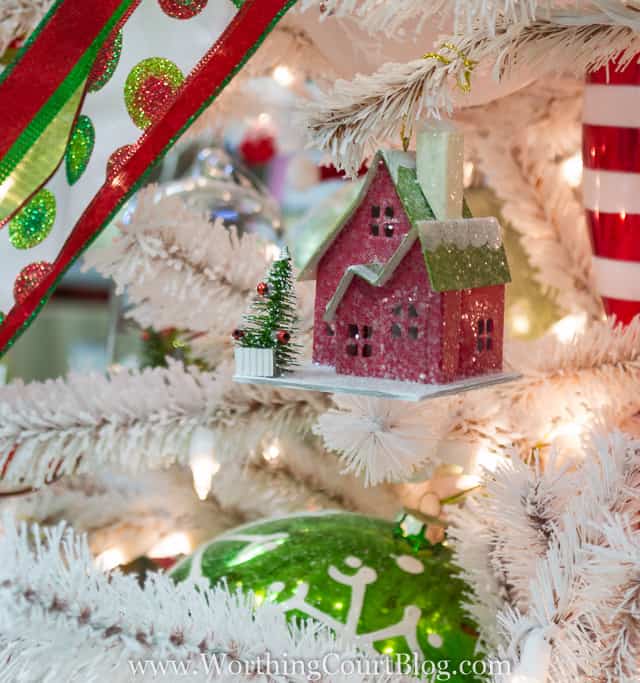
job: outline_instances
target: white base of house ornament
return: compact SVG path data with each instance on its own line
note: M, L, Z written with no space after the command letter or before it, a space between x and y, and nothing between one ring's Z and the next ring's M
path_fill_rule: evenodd
M235 347L235 364L236 376L244 376L258 378L275 378L276 373L275 354L275 350L271 348L259 348Z
M426 384L404 381L337 374L333 367L308 363L296 371L271 378L263 376L251 375L237 371L234 380L240 383L268 384L287 388L332 393L342 393L418 402L429 399L482 388L518 379L521 374L502 372L472 377L446 384Z

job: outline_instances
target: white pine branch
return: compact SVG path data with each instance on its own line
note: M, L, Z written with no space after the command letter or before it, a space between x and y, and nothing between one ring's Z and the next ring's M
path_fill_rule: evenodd
M95 374L28 384L17 382L0 389L0 450L4 455L3 464L9 459L3 481L12 486L37 488L59 476L96 471L107 465L115 465L131 472L164 468L172 464L187 462L191 435L199 425L217 432L216 456L225 459L236 456L239 449L250 450L269 429L274 433L292 423L300 426L310 422L324 403L323 398L273 391L256 387L243 387L232 382L230 369L224 365L217 373L201 372L194 368L184 368L178 363L171 363L168 368L113 373L107 377ZM246 426L251 422L254 428L243 430L241 425ZM256 429L255 418L263 425Z
M626 326L620 325L611 320L597 321L590 324L583 333L573 338L570 343L561 343L552 335L547 335L536 342L536 353L532 354L530 344L512 343L509 347L509 361L532 378L552 375L557 376L584 371L595 371L610 366L614 368L627 364L631 367L640 361L640 319L636 318Z
M186 207L179 197L167 197L156 201L156 189L151 187L139 192L135 213L128 224L118 223L119 233L111 247L90 252L85 257L85 268L94 267L104 275L114 278L120 292L126 288L136 307L128 314L144 326L175 327L204 332L223 329L227 335L240 319L246 305L249 294L263 275L267 266L265 248L255 235L245 235L239 238L234 228L227 228L220 219L213 224Z
M533 86L482 108L475 108L461 112L461 120L465 127L466 140L472 156L486 177L488 184L502 202L501 214L521 236L520 242L534 268L534 276L567 312L584 311L594 318L601 316L601 304L592 282L591 265L591 248L583 210L578 195L572 191L562 174L562 159L570 156L579 149L581 102L581 86L566 82Z
M142 589L134 577L116 573L105 574L96 569L84 537L77 537L63 524L51 529L21 526L17 529L12 520L4 517L5 535L0 540L0 672L2 683L56 679L71 683L85 683L107 679L117 682L152 679L151 671L145 677L133 675L128 661L177 661L191 667L189 675L190 680L254 680L257 674L249 668L247 675L234 674L228 667L232 660L245 662L249 667L286 653L289 659L318 660L330 653L337 653L337 661L348 660L355 666L363 658L351 644L334 638L329 632L311 623L290 626L277 606L268 602L256 608L251 595L231 594L225 589L185 582L176 586L165 574L150 575ZM216 654L224 674L204 673L205 662ZM305 681L306 675L275 675L273 681ZM346 681L339 674L323 680Z
M174 463L186 464L191 436L198 425L211 429L216 436L216 456L220 462L246 462L249 453L261 451L263 442L280 434L304 433L321 415L317 430L328 448L342 453L341 460L347 471L363 478L369 484L407 479L417 468L437 465L445 456L438 454L442 440L491 444L494 450L515 442L523 447L551 439L566 424L620 424L640 409L637 391L639 321L623 329L603 322L592 326L569 347L550 339L524 345L523 379L480 392L413 405L353 397L335 398L335 409L324 415L329 407L328 396L232 383L230 366L223 364L215 374L177 365L140 372L119 372L107 377L92 375L25 385L18 382L0 389L0 465L7 464L4 482L14 487L36 487L65 474L97 471L108 464L134 471L162 468ZM334 475L327 474L325 480L310 484L311 489L322 490ZM298 464L292 463L299 476L310 476ZM367 506L367 498L352 507Z
M480 24L494 31L498 19L505 15L510 17L514 22L527 23L535 19L537 6L548 7L550 0L397 0L392 3L381 0L321 0L302 0L302 10L322 4L323 15L354 16L363 27L371 32L383 31L394 36L401 29L407 30L409 24L412 30L419 32L427 20L437 20L442 23L453 14L456 29L463 30L476 24Z
M475 28L466 35L454 35L443 39L439 51L405 64L395 63L386 64L372 75L358 75L351 81L338 80L330 92L304 106L301 113L302 122L309 130L310 144L331 154L337 166L354 176L365 157L390 138L399 139L403 127L410 133L416 119L422 116L440 117L442 113L451 114L453 90L470 82L473 88L473 71L477 63L491 66L496 80L501 81L522 66L539 77L566 72L580 74L598 68L619 54L621 66L631 61L640 49L640 41L635 30L626 25L599 24L591 15L583 15L583 21L568 22L564 13L553 13L532 23L511 23L503 19L495 32L489 29Z
M481 621L482 637L499 657L506 657L516 662L526 655L526 640L533 631L541 633L551 646L549 680L623 681L627 683L636 680L640 665L638 638L640 559L637 530L640 511L636 490L640 479L640 443L618 432L605 437L597 435L584 451L581 462L574 461L572 472L565 472L552 461L543 468L532 468L516 460L500 467L494 475L486 474L486 495L480 495L453 516L457 558L479 602L469 609ZM495 587L502 587L500 601L496 600ZM491 614L497 614L499 627L497 632Z
M448 63L434 58L419 59L406 63L388 63L372 75L359 74L351 81L337 80L329 93L305 104L301 110L302 124L309 130L309 145L329 153L337 167L355 177L365 157L375 152L376 147L387 139L399 135L403 125L410 131L414 121L423 114L438 117L441 111L450 113L453 107L450 92L450 82L462 82L465 77L466 66L460 56L443 50Z

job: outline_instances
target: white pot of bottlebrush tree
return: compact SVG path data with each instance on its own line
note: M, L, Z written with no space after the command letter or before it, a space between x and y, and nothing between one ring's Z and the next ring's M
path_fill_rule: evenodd
M274 377L276 373L275 348L235 347L235 365L236 375L244 377Z

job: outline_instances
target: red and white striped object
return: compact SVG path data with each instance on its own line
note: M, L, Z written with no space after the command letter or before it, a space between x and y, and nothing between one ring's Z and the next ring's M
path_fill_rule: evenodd
M614 63L588 75L585 91L583 114L583 187L584 201L594 254L594 269L596 284L608 315L623 323L628 323L640 310L640 65L634 61L621 71L616 71Z

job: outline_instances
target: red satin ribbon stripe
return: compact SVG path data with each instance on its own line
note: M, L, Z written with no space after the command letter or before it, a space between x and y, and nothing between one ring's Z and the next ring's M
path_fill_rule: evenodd
M631 269L637 264L640 282L640 214L631 210L629 187L634 188L636 181L640 189L640 127L628 127L636 121L606 98L615 96L617 86L627 86L627 90L619 92L632 100L636 98L633 89L637 90L637 107L640 107L640 66L635 60L623 70L616 71L615 59L610 65L588 75L586 87L597 86L588 91L590 96L585 103L582 149L584 172L589 175L590 182L585 184L586 215L594 254L594 268L607 315L614 317L620 322L627 323L640 312L640 301L637 295L638 287L627 274L620 276L623 262ZM614 125L618 121L624 125Z
M640 261L640 215L634 214L622 216L618 213L604 213L587 210L587 217L590 229L592 244L595 254L604 258L633 261Z
M84 0L64 0L31 45L2 81L0 89L0 120L2 124L2 135L0 139L0 157L4 156L19 136L54 93L60 84L97 37L117 8L122 4L122 0L101 0L95 3ZM68 40L69 35L76 37L73 42Z
M132 153L117 172L111 175L95 196L77 223L54 263L50 273L30 294L24 303L13 307L0 328L0 348L5 349L19 332L27 325L38 306L44 303L58 280L81 252L102 229L123 203L139 186L154 163L159 160L202 109L224 86L265 34L293 2L289 0L246 0L231 23L183 84L161 118L148 129L136 144Z
M588 124L583 124L583 135L582 146L584 167L589 168L627 172L640 173L640 129L608 126L599 126Z

